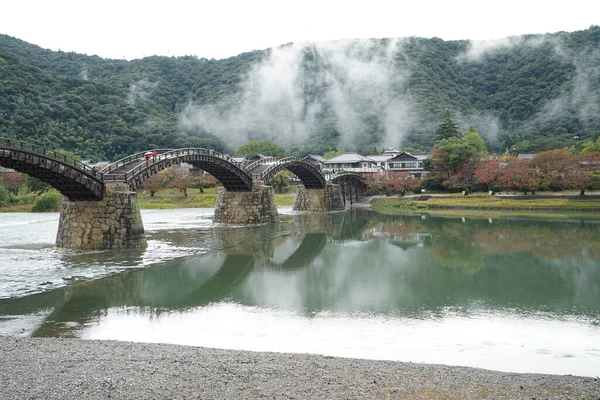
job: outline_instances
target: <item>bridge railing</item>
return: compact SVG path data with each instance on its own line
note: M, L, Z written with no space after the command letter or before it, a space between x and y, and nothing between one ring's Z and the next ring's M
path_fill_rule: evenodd
M167 149L154 149L145 151L130 155L107 165L99 171L102 173L108 174L116 169L133 162L138 161L144 160L145 155L149 152L156 151L158 155L167 152L174 150L169 148Z
M345 171L341 170L343 171L337 171L330 174L328 174L324 173L324 177L325 176L327 180L332 180L345 176L352 176L361 177L361 174L357 172L349 171Z
M272 160L270 161L265 161L270 159L257 160L258 161L245 167L250 174L252 169L257 167L250 168L255 164L260 165L262 164L259 162L265 160L262 165L269 165L269 167L263 171L256 173L252 174L253 180L264 180L265 172L280 165L295 161L301 161L301 158L296 156L291 156Z
M268 165L275 164L282 159L278 157L265 157L245 166L244 169L250 173L251 171L259 166L264 165Z
M65 154L58 151L15 139L4 138L0 138L0 147L3 147L11 149L20 150L36 154L52 159L56 161L76 168L88 174L93 175L97 175L97 170L83 163L74 157L70 157Z
M160 162L167 159L177 158L182 156L197 155L207 155L216 157L225 160L241 169L242 169L241 164L228 155L216 152L212 149L198 148L187 148L183 149L162 149L165 151L145 161L144 156L147 152L138 153L122 159L123 163L119 166L127 165L136 161L142 161L130 169L122 173L112 174L108 171L102 170L101 174L104 181L126 181L140 173L149 166ZM135 158L141 154L141 158ZM128 158L130 161L125 162Z

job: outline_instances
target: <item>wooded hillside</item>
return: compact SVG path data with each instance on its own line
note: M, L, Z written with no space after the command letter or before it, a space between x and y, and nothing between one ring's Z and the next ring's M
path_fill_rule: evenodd
M375 153L388 146L430 150L435 142L435 130L446 108L453 110L463 130L473 124L491 151L502 152L507 148L522 152L537 152L595 140L600 133L600 27L594 26L585 31L516 37L494 42L477 43L418 38L346 41L299 45L289 44L276 49L249 52L224 60L210 60L193 57L150 57L128 61L44 49L9 36L0 35L0 136L23 139L98 159L113 159L152 147L210 147L230 153L248 140L272 140L291 154L322 153L333 150Z

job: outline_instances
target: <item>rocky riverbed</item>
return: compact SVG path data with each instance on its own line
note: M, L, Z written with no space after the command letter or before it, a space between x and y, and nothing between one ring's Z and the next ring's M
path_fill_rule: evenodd
M67 339L16 338L12 336L0 338L0 399L7 399L308 399L593 399L600 400L600 379L592 377L508 373L463 367L339 358L302 354L263 353L213 349L176 345Z

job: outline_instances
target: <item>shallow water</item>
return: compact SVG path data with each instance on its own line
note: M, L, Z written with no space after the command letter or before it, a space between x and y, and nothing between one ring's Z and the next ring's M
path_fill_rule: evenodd
M363 209L323 215L301 215L283 209L279 223L267 226L226 228L211 224L212 209L142 210L148 241L148 249L84 253L68 252L52 248L59 214L0 214L0 286L0 334L142 341L261 351L304 352L349 357L463 365L506 371L598 376L600 369L600 221L589 218L561 220L511 218L435 217L424 215L386 216Z

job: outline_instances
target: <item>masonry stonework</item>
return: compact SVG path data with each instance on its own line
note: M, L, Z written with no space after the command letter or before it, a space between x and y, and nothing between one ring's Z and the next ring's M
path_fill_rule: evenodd
M258 181L254 181L252 187L252 191L248 192L231 192L222 187L219 188L217 198L213 220L216 223L247 225L252 224L258 224L271 223L276 221L278 216L277 208L275 202L273 188L265 185Z
M129 248L138 248L146 245L146 241L144 229L136 193L131 191L128 185L123 183L106 183L104 191L104 198L100 201L73 201L63 198L56 242L56 247L78 250L95 250Z
M335 211L344 210L345 208L341 195L340 186L336 184L327 183L324 189L307 189L302 186L298 186L296 199L293 210L298 211Z

